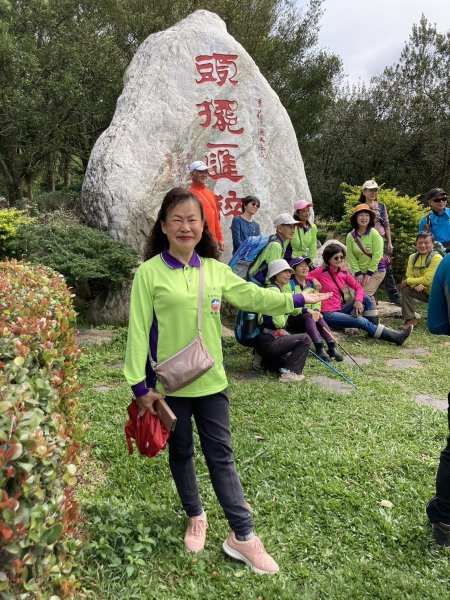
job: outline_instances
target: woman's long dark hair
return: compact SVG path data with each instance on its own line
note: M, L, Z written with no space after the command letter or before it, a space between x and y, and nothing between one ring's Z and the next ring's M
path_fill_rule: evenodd
M219 254L217 246L212 237L205 219L203 207L197 197L184 188L178 187L170 189L164 197L155 223L148 239L144 255L144 260L148 260L153 257L168 249L169 245L168 238L162 231L161 222L166 222L169 211L179 204L192 200L198 204L202 219L204 223L202 236L195 248L198 255L207 258L218 258Z
M357 222L357 218L358 214L365 212L369 214L369 219L370 217L369 224L367 228L368 229L374 227L375 223L375 218L373 213L366 210L362 210L355 213L353 213L350 218L350 222L353 229L357 230L358 227Z

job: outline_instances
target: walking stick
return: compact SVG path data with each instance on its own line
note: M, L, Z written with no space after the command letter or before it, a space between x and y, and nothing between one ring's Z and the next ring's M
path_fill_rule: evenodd
M326 361L321 358L310 349L309 351L315 358L321 362L330 369L351 385L356 388L356 384L355 384Z
M356 361L352 356L340 342L333 336L328 328L324 327L323 326L324 331L326 331L334 341L336 343L340 346L340 347L360 370L363 371L363 370L362 366L358 363Z

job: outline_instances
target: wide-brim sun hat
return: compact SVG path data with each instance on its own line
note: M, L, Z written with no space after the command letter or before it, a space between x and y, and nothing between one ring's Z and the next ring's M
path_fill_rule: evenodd
M308 257L304 257L300 256L293 259L292 259L290 264L293 269L298 265L304 263L305 261L308 266L311 262L311 259Z
M367 204L363 203L358 205L354 208L352 212L351 219L356 218L356 215L361 212L368 212L375 220L376 214L372 209L371 211L370 207Z
M276 259L269 264L268 269L268 278L270 279L282 271L289 270L292 274L293 270L287 261L283 259Z

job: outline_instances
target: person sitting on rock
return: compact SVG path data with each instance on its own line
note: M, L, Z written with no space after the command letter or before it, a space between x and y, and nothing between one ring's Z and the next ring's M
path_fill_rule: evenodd
M276 229L274 237L273 235L268 244L263 250L249 270L248 275L250 281L258 282L261 285L270 283L267 273L268 266L273 260L284 258L287 251L291 252L290 242L294 235L295 226L297 222L292 216L287 213L282 213L275 218L273 223Z
M427 506L426 511L432 525L433 535L438 545L450 546L450 434L449 432L446 448L441 452L439 465L436 478L436 493ZM450 254L447 254L440 263L435 273L432 284L429 301L428 312L428 329L433 334L450 336ZM450 391L448 397L448 424L450 430Z
M401 295L402 317L405 319L404 326L416 325L414 305L414 299L428 303L431 286L435 272L442 258L439 252L433 250L434 238L432 233L428 232L420 232L416 238L416 252L410 255L408 261L406 275L400 285Z
M342 361L343 357L338 353L335 342L329 331L321 313L321 302L314 303L316 304L306 305L301 309L295 309L288 318L288 330L292 333L307 333L313 342L317 356L328 362L332 357L337 361ZM306 289L315 294L313 283L305 278L309 273L310 258L301 256L291 260L291 266L294 271L289 283L283 290L292 293L301 293ZM327 343L328 349L328 353L325 351L322 339Z
M369 296L365 296L363 288L352 276L347 270L341 267L346 255L345 249L339 244L328 244L322 254L324 265L313 270L306 278L310 281L316 279L321 285L321 292L333 292L333 296L322 301L322 312L325 321L329 327L338 329L357 328L366 331L370 337L383 340L401 346L411 334L414 327L410 326L400 333L379 324L378 314ZM344 295L345 285L355 291L355 297L346 302Z
M288 318L287 314L272 316L260 314L258 318L260 333L255 339L254 345L256 359L262 359L262 367L266 366L272 370L277 369L279 373L279 380L286 383L299 382L304 379L303 370L311 342L311 338L305 333L290 335L285 329ZM270 282L267 287L278 291L282 293L283 288L288 284L293 271L285 259L277 259L269 263L268 270L268 278Z

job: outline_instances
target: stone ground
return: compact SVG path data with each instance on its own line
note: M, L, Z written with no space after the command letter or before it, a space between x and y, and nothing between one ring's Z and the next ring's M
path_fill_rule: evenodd
M105 344L113 341L116 335L115 331L99 329L79 329L77 336L77 341L80 347L88 346Z

